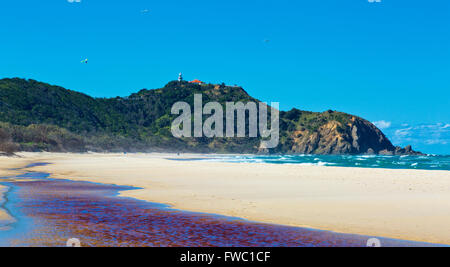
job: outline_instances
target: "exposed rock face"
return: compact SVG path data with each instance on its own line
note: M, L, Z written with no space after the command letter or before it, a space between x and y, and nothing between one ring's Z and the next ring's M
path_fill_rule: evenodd
M380 151L380 153L378 154L385 155L424 155L424 154L420 152L414 151L410 145L404 148L398 147L400 146L395 147L395 150L393 151L386 150Z
M292 152L296 153L309 154L343 154L350 153L352 147L350 143L346 142L344 136L337 131L338 122L332 121L327 124L323 126L321 126L317 132L310 133L310 131L306 130L302 130L294 132L294 144L292 148Z
M341 122L335 120L331 120L319 127L315 132L304 128L292 132L291 135L293 141L291 149L291 153L311 154L370 154L393 155L419 155L423 153L413 151L411 145L405 148L395 147L383 133L374 125L368 121L351 115L347 124L345 125Z

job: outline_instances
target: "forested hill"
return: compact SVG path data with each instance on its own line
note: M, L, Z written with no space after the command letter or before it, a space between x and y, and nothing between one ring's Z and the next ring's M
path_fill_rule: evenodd
M127 97L105 98L94 98L78 92L36 81L15 78L0 80L0 151L11 152L16 150L29 151L71 151L75 152L92 151L116 152L121 151L152 151L238 153L256 153L260 151L258 138L188 138L178 139L173 137L170 131L171 122L175 117L170 112L173 104L179 101L184 101L193 105L193 95L198 93L203 95L203 102L216 101L220 103L258 101L250 96L240 87L209 84L196 84L174 81L159 89L149 90L144 89ZM381 131L368 121L352 115L333 111L318 113L294 109L288 112L280 112L280 145L269 152L276 153L352 154L372 153L377 154L415 154L410 147L403 149L393 146Z

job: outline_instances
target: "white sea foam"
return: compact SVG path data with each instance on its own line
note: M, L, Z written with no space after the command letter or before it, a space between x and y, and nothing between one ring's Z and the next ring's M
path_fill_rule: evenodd
M358 157L367 158L374 158L377 156L375 155L363 155Z
M295 165L302 166L317 166L317 164L315 163L299 163Z
M321 161L316 164L319 166L323 166L336 165L336 163L324 162Z
M345 155L341 156L335 155L326 156L318 155L236 155L210 155L212 156L202 159L192 159L195 160L199 160L217 162L246 163L256 163L287 164L299 166L331 166L354 167L384 167L388 168L425 169L437 169L450 170L450 157L442 156L437 156L433 157L427 156L387 156L359 155L353 156Z

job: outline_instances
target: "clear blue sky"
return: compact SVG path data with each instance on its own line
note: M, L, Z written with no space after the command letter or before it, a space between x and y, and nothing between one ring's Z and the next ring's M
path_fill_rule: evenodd
M280 0L276 1L252 0L175 0L153 1L83 0L79 3L70 3L66 0L22 0L18 1L3 1L0 5L0 77L15 77L30 78L59 85L95 96L124 96L143 88L157 88L176 78L181 70L187 79L198 78L208 82L223 82L242 85L251 95L265 101L279 101L282 109L298 108L316 111L334 109L358 115L374 122L384 121L385 131L398 145L412 144L428 153L450 153L450 100L450 0L384 0L380 3L370 3L366 0ZM89 59L88 65L79 63L85 58Z

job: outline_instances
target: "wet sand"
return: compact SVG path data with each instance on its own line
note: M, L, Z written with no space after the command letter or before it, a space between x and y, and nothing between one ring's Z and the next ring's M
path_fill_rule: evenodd
M5 200L4 197L4 193L9 189L5 186L0 185L0 230L3 224L5 224L5 221L9 221L12 219L11 217L6 210L2 208L3 204Z
M269 247L348 246L365 247L368 237L276 225L272 225L245 221L241 219L172 210L161 204L155 204L130 198L118 197L118 191L135 189L129 187L63 180L46 179L46 174L33 173L7 183L14 188L13 193L8 193L12 203L9 208L20 211L21 215L17 215L19 223L26 220L33 226L7 238L7 246L64 246L69 238L77 238L82 241L82 246L110 246L191 247L233 247L237 246L252 247ZM381 239L383 246L426 246L429 245L395 240Z
M20 168L24 166L33 161L33 160L29 158L9 157L4 156L0 156L0 177L12 176L21 173L14 168ZM0 229L5 225L10 223L13 220L9 213L3 208L4 194L8 189L6 186L0 185Z
M446 171L397 170L298 166L294 165L245 164L193 161L176 161L168 159L184 159L205 157L201 155L146 154L68 154L46 153L22 153L23 158L4 159L0 158L0 166L22 167L33 162L48 162L53 164L46 166L37 166L29 170L52 173L52 177L80 181L89 181L104 184L139 187L140 189L121 192L122 196L130 197L155 203L164 203L175 209L236 217L266 223L302 227L369 236L380 236L398 239L443 244L450 244L450 173Z
M30 156L24 157L19 155L10 157L4 156L0 156L0 183L10 179L7 177L14 177L23 173L23 167L30 167L35 166L32 162L37 162L38 154L31 153L34 156ZM0 231L10 228L12 224L16 221L10 210L9 210L4 206L7 201L6 195L10 189L10 187L0 184Z
M166 154L50 154L28 155L53 164L46 166L33 168L33 170L52 173L52 177L92 182L140 187L142 189L123 192L121 195L157 203L169 204L176 209L238 217L253 221L317 229L370 236L382 236L396 239L445 244L450 244L450 171L444 171L374 169L265 164L232 163L168 160L173 158L182 159L203 157L199 155L185 155L181 156Z

